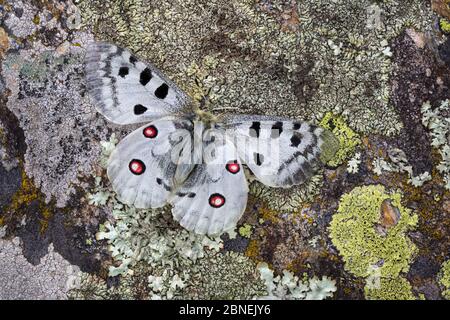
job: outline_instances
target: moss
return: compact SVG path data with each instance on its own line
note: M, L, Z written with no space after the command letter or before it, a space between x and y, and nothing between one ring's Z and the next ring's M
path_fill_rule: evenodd
M406 232L415 228L418 221L417 215L412 213L410 209L403 206L401 202L402 194L398 192L388 192L382 185L372 185L370 186L356 187L350 193L344 194L341 198L337 212L333 217L329 229L332 241L339 251L345 262L345 268L356 276L365 277L370 276L374 267L378 268L382 277L397 277L400 273L408 271L413 257L417 253L417 248L407 236ZM389 200L394 210L398 210L400 215L396 224L391 226L385 233L379 231L380 217L380 210L385 200Z
M380 284L379 288L371 288L365 287L365 295L367 299L372 300L416 300L416 298L413 294L411 284L405 279L401 277L397 277L395 278L381 278Z
M341 116L337 116L328 111L320 122L321 126L331 131L339 141L339 148L332 158L327 162L327 164L334 167L339 165L354 155L357 146L361 144L360 136L348 126Z
M442 286L443 288L442 295L445 299L450 300L450 260L448 260L442 264L441 270L438 277L439 282Z

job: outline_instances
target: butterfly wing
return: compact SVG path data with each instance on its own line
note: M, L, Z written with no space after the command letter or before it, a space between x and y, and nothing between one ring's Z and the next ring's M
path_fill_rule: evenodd
M189 107L189 99L176 85L167 79L152 65L140 61L127 50L114 45L100 42L94 42L88 47L86 57L86 75L88 91L95 102L98 111L111 121L118 124L126 124L152 121L177 112L187 112Z
M184 151L190 149L192 123L187 120L161 119L150 123L132 132L120 142L112 154L109 160L107 172L113 188L122 202L141 208L154 208L161 207L166 203L176 184L180 183L191 170L179 164L180 154Z
M223 136L216 130L207 130L204 135L203 148L203 162L196 165L189 176L179 189L172 195L171 200L173 217L185 228L200 234L216 235L235 226L245 210L247 202L248 188L245 176L235 148L231 142L221 139L219 135Z
M253 116L230 116L226 121L226 126L236 146L241 159L249 168L259 181L269 186L276 187L288 187L301 184L309 179L318 169L322 164L327 162L335 153L338 147L338 142L332 133L320 127L307 123L279 117Z

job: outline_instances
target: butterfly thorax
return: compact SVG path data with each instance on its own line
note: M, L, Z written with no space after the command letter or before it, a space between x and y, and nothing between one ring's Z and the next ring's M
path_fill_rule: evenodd
M218 122L218 118L210 112L202 110L199 108L195 108L194 112L195 116L194 119L195 121L199 121L205 124L205 127L208 128L214 127L214 124Z

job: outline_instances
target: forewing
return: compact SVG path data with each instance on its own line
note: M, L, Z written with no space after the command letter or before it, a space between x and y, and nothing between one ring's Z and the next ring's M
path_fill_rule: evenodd
M186 120L171 120L161 119L145 125L130 134L120 142L110 157L107 172L113 188L122 202L141 208L155 208L163 206L167 201L176 184L180 182L176 177L179 170L179 157L183 150L192 148L189 143L192 123ZM190 168L184 171L189 172Z
M217 235L235 226L245 210L247 202L248 188L245 176L235 148L231 142L219 139L213 129L204 134L211 136L204 141L204 158L202 163L196 165L187 179L172 197L170 201L173 206L172 210L174 218L186 229L201 234ZM210 138L215 135L215 139Z
M86 57L86 70L87 88L99 112L111 121L120 124L126 124L152 121L177 112L189 112L189 99L176 85L167 79L152 65L139 60L127 50L114 45L100 42L94 42L88 46Z
M301 184L308 180L337 150L338 142L332 133L322 128L303 121L296 121L285 118L274 118L263 116L237 116L228 118L226 126L228 135L231 136L236 146L242 162L246 164L259 181L269 186L276 187L288 187Z

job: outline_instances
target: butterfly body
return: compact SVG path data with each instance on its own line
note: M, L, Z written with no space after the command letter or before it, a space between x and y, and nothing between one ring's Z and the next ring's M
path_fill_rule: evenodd
M139 208L157 208L171 203L173 216L183 227L196 233L215 235L234 227L245 210L247 201L248 187L243 167L244 163L261 182L274 187L288 187L305 182L320 167L323 153L337 146L336 140L332 134L319 127L307 123L279 117L240 115L219 117L198 107L173 83L162 75L155 67L139 60L127 50L105 43L93 43L88 49L86 60L86 76L88 90L99 112L111 121L120 124L147 123L123 139L111 155L107 172L113 188L121 201Z

